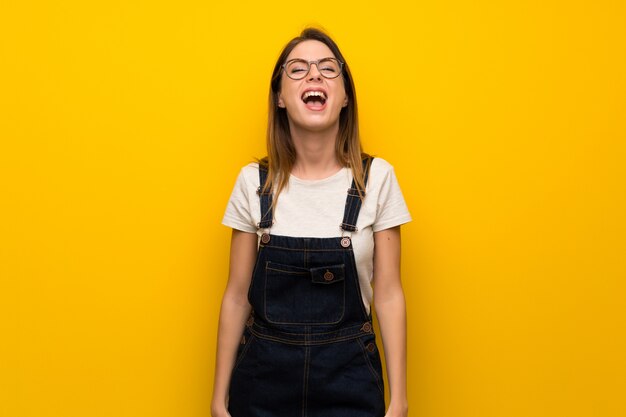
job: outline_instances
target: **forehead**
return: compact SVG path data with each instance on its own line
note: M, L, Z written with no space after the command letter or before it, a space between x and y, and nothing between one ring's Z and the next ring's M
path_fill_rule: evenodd
M307 40L298 44L291 52L288 56L287 60L298 58L308 60L316 60L322 58L330 57L334 57L334 55L328 46L323 43L319 41L313 40Z

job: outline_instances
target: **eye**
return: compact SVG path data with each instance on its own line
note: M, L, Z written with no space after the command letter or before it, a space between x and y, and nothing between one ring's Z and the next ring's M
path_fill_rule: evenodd
M337 62L331 59L324 59L326 60L322 60L319 64L320 71L321 71L328 74L335 74L339 71L339 67Z
M308 71L308 63L303 61L297 60L293 61L287 62L286 69L289 74L295 74L304 72Z

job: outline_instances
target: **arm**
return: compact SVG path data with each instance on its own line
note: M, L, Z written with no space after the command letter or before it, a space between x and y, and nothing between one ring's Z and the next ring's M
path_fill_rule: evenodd
M245 323L251 310L247 297L257 253L257 234L244 232L233 229L231 241L229 279L222 300L219 322L214 386L211 410L214 417L228 416L227 408L228 398L228 389L236 353L243 331Z
M408 415L408 406L406 384L406 316L405 301L400 276L400 226L376 232L374 236L375 247L374 252L374 305L381 331L390 391L390 402L386 417L404 417Z

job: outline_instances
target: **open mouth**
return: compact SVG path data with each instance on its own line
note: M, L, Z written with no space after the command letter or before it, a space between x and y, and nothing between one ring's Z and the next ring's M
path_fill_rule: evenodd
M305 104L307 108L314 110L319 110L325 107L327 99L326 93L322 91L314 90L310 90L303 93L301 99Z

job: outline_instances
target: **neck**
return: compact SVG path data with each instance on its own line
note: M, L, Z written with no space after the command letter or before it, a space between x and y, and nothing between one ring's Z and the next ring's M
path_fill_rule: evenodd
M326 130L315 132L307 131L291 126L291 134L296 154L296 159L292 169L292 174L301 179L322 179L332 175L341 169L341 165L336 157L335 148L339 126L338 124Z

